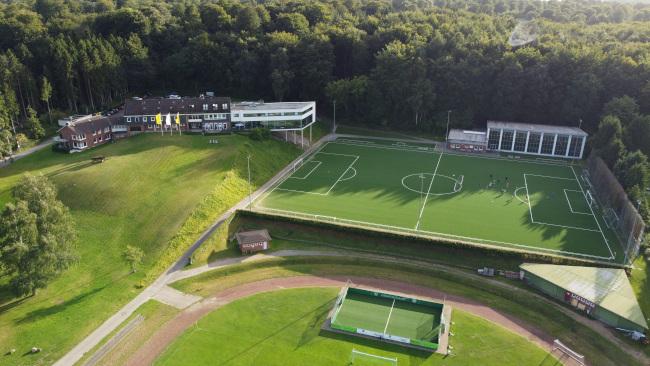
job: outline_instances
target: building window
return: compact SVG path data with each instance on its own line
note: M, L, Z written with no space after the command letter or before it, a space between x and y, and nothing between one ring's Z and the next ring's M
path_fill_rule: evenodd
M541 149L541 154L547 154L549 155L553 153L554 137L556 135L549 134L545 134L543 137Z
M528 133L519 131L520 132L516 132L514 148L514 151L523 152L525 151L527 134Z
M222 105L222 109L224 110L228 110L228 105L229 104L225 103L223 104Z
M131 122L131 117L127 117L127 122Z
M573 136L571 140L571 143L569 147L569 156L574 157L580 157L580 155L582 148L583 141L583 137L577 136Z
M512 150L512 147L514 131L510 130L504 130L503 133L500 146L500 150L505 150L509 151Z
M558 135L557 138L555 151L555 155L558 156L565 156L567 151L568 143L569 136L565 135Z
M539 150L541 135L542 134L538 133L531 132L529 136L527 152L529 153L533 153L537 154Z
M208 110L208 104L203 104L203 110L206 111Z
M490 130L488 141L488 149L494 150L498 150L500 134L500 130Z

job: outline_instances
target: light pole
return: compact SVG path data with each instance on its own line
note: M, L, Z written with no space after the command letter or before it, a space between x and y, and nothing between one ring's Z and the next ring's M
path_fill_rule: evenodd
M450 115L452 111L450 110L448 110L447 117L447 124L446 131L445 142L447 142L448 138L449 129L450 119Z
M248 180L249 190L249 210L251 210L252 204L252 190L251 181L250 162L250 158L251 158L250 154L248 154L247 159Z
M333 132L336 132L336 100L333 100Z

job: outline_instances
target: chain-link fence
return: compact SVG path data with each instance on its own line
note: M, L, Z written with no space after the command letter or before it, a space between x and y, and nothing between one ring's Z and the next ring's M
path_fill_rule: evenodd
M596 195L597 200L601 206L603 217L605 217L607 224L618 236L624 248L627 261L631 261L637 256L645 228L645 224L642 217L638 212L634 205L629 199L624 189L614 175L601 158L592 153L587 160L587 174L583 177L589 186L591 191Z

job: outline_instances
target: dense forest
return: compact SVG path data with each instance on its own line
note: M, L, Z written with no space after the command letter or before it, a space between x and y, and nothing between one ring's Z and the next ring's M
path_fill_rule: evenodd
M0 153L7 154L9 141L20 131L37 138L44 133L40 125L55 111L89 112L112 106L132 95L176 93L193 95L206 90L241 99L294 100L318 100L321 114L329 114L336 99L339 117L349 123L443 134L448 110L454 127L483 127L487 119L574 125L595 133L601 123L614 131L595 140L609 144L602 150L613 170L631 157L644 168L635 177L622 181L635 200L645 201L649 177L646 157L650 152L650 19L650 4L587 1L485 0L278 0L263 1L201 0L159 1L151 0L20 0L0 1Z

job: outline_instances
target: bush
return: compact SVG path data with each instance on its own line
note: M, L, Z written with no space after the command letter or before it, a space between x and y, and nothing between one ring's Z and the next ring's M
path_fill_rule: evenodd
M271 132L269 129L263 128L256 128L252 129L250 134L249 137L253 140L258 141L262 141L267 140L271 138Z

